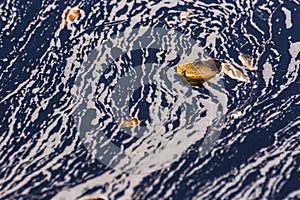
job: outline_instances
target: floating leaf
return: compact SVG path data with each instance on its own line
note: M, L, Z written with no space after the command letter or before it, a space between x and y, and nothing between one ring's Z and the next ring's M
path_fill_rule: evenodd
M145 120L139 120L135 118L131 118L133 119L128 119L124 120L120 126L120 128L133 127L140 126L140 124Z
M72 24L75 20L79 18L80 16L81 11L79 7L74 7L72 8L68 7L64 12L64 16L63 14L64 18L63 19L64 25Z
M184 77L192 86L202 86L203 83L212 78L218 73L220 72L220 67L221 63L219 60L215 59L208 59L206 60L199 60L192 63L185 64L177 66L177 74Z
M231 78L234 79L248 83L249 83L249 79L248 78L244 73L244 72L236 68L229 64L224 63L223 65L222 63L222 71Z
M242 63L242 64L248 68L250 70L257 70L257 66L256 68L253 64L253 60L250 56L240 53L238 57L238 58Z

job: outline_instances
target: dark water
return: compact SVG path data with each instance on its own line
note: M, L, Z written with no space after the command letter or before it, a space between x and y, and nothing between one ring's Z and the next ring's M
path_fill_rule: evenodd
M299 86L300 48L300 29L297 21L300 17L300 4L299 0L287 1L125 1L68 1L43 1L29 2L12 0L0 2L0 113L1 117L0 132L0 199L84 199L88 197L101 197L107 199L300 199L300 144L299 115L300 99ZM250 79L249 83L238 82L221 73L202 88L188 86L176 73L176 66L205 57L215 57L244 71ZM68 6L81 8L81 15L77 22L64 26L62 20L64 12ZM252 57L258 70L249 72L238 59L239 51ZM122 121L131 118L143 120L141 127L119 128ZM194 13L187 18L180 17L180 13L189 9Z

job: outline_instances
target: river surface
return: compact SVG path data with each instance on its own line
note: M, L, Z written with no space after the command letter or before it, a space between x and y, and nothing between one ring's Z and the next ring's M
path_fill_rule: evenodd
M300 1L223 0L185 1L164 0L160 1L127 0L115 1L58 1L54 0L30 1L7 0L0 3L0 199L85 199L89 197L111 199L300 199L300 94L299 90L300 46ZM245 72L249 79L249 83L236 81L221 73L200 87L193 87L176 74L176 66L206 58L217 58ZM74 22L64 23L66 9L79 6L81 15ZM258 70L250 72L238 58L240 53L250 56ZM122 122L134 119L140 120L140 126L122 127Z

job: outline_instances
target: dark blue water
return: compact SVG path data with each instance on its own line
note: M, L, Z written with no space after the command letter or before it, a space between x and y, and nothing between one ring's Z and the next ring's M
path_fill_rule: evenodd
M112 1L66 2L56 1L26 2L13 0L0 2L0 167L0 199L85 199L89 197L109 199L300 199L299 150L300 125L299 112L300 99L299 86L300 48L300 30L297 21L300 17L300 4L299 0L287 1L190 1ZM250 83L238 82L221 73L203 87L191 87L180 77L176 75L176 66L202 58L215 57L242 70L249 77ZM63 25L64 13L67 7L80 6L81 16L71 24ZM239 52L252 57L257 70L249 71L238 59ZM135 118L142 120L141 126L120 128L122 121ZM191 9L192 14L186 18L180 17L181 13Z

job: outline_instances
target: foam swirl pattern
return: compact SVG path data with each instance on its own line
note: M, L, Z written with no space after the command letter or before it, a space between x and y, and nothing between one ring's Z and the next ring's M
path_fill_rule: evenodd
M0 3L0 162L0 199L83 199L91 196L109 199L300 199L299 154L300 121L299 112L300 101L299 88L300 46L300 29L296 22L300 17L300 4L299 0L281 1L235 1L225 0L203 1L174 1L170 0L156 1L77 1L65 2L54 0L34 2L10 0ZM246 72L250 80L248 84L232 80L221 73L203 88L190 87L176 75L176 65L193 61L200 57L216 57ZM80 21L65 27L62 22L63 12L69 6L79 6L83 12ZM237 58L240 52L252 56L258 71L248 71ZM138 118L144 120L143 125L139 127L120 129L119 125L125 118ZM180 12L191 9L194 13L186 19L180 19Z

